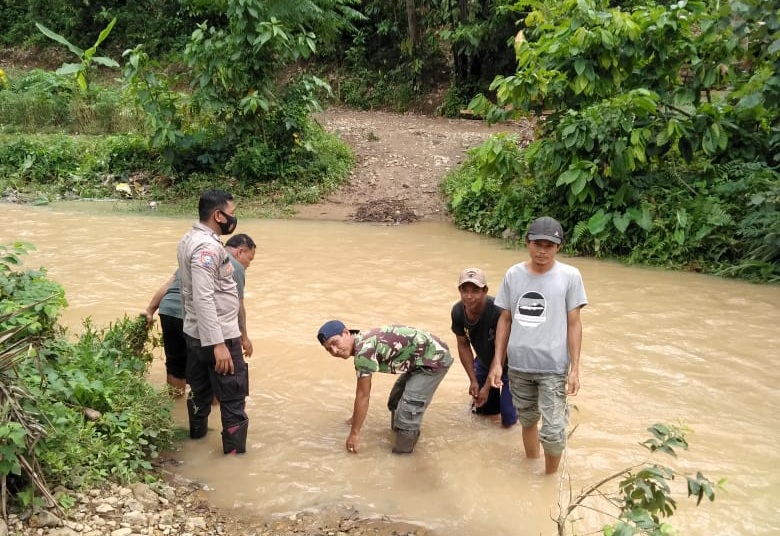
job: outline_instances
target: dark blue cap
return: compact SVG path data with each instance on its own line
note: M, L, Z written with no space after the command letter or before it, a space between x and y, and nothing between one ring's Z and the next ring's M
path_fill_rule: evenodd
M318 332L317 337L318 341L323 345L330 338L336 335L340 335L346 328L342 322L338 320L330 320L321 326Z

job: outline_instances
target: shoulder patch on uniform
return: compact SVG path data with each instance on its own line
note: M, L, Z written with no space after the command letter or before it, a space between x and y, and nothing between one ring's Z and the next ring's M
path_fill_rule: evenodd
M200 262L203 267L207 268L211 268L215 263L216 259L213 253L207 250L200 251Z

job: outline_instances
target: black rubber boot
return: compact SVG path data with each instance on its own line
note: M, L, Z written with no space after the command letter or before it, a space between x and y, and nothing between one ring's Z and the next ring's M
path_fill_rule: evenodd
M240 454L246 452L246 443L248 428L248 419L237 424L222 430L222 436L223 450L224 454Z
M396 433L395 443L391 452L398 454L405 454L412 453L417 442L420 434L419 430L407 430L399 429Z
M195 416L194 405L191 399L187 399L187 406L190 430L189 431L191 439L198 439L203 437L207 434L208 428L208 417Z

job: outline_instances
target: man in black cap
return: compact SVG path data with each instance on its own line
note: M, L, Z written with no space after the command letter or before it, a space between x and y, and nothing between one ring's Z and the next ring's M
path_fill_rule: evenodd
M530 259L510 267L496 296L495 305L503 309L498 322L494 357L487 380L493 387L500 387L503 364L507 361L510 389L522 428L524 450L528 458L538 458L540 454L540 441L544 452L546 474L556 473L566 444L568 419L567 395L576 395L580 387L579 370L582 335L581 308L588 303L581 275L577 268L557 261L555 257L563 241L564 233L560 223L551 217L542 217L533 221L528 229L525 240ZM542 424L540 429L537 424L541 418Z

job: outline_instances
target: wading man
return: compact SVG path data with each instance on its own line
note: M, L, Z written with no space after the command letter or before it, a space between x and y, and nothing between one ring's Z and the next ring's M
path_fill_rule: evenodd
M487 379L493 387L502 386L502 370L505 359L508 363L509 386L522 428L522 436L525 453L528 458L538 458L540 454L540 440L544 453L546 474L556 473L566 444L568 419L567 395L576 395L580 386L579 373L582 336L581 309L588 303L580 272L574 267L560 262L554 259L565 237L560 223L551 217L542 217L533 221L528 229L525 240L530 259L508 268L494 303L503 309L498 325L495 348L496 353Z
M391 390L388 400L388 408L391 412L391 428L396 434L393 453L405 454L413 451L419 437L422 418L431 401L433 395L453 361L446 344L435 336L425 331L410 327L393 325L372 329L364 333L348 330L340 320L332 320L322 325L317 334L318 341L332 356L344 359L354 356L354 364L357 376L356 392L352 416L349 421L351 429L346 441L346 447L349 452L358 453L360 432L368 412L372 375L377 372L400 374Z
M184 318L184 329L187 345L187 365L186 376L191 389L187 402L190 437L196 439L206 435L212 398L216 398L220 404L223 452L228 454L245 452L248 427L248 417L245 410L245 399L248 394L248 370L243 355L238 316L240 307L236 282L233 276L234 269L227 252L220 241L220 235L232 234L237 223L233 198L230 194L219 190L205 190L199 200L199 220L178 244L178 257Z
M495 306L493 297L488 294L487 278L483 270L476 268L466 268L459 276L458 290L461 298L451 309L451 330L456 335L459 358L469 380L469 393L473 400L475 413L481 415L496 415L500 413L502 425L509 428L517 422L517 416L509 389L506 366L502 378L503 386L499 389L491 386L486 380L495 352L495 343L497 324L502 312L501 308Z

